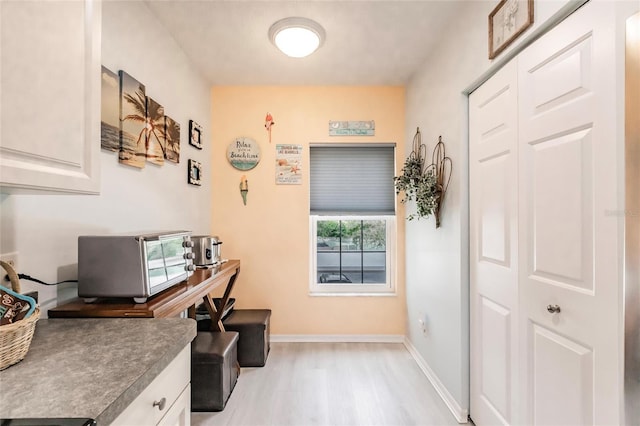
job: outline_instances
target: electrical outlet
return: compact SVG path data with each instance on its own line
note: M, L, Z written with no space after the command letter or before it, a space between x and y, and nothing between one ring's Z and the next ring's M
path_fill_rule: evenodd
M423 335L426 335L427 333L427 327L425 319L425 316L421 313L420 313L418 318L418 322Z
M18 252L9 252L11 253L1 254L0 256L0 260L1 260L7 263L13 267L17 274L19 272L18 267ZM6 276L6 271L2 270L2 279L4 279L5 274Z

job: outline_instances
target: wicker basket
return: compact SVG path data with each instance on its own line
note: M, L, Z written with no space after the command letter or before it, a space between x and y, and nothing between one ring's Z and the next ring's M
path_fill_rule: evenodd
M34 311L28 318L20 320L15 323L0 326L0 371L22 360L26 355L30 346L34 333L36 324L40 316L40 310L37 306ZM20 287L17 275L15 271L11 266L0 260L0 266L6 270L10 278L13 290L19 293Z
M4 325L0 327L0 371L22 360L26 355L30 346L35 329L36 323L40 316L40 309L36 308L32 314L27 318L12 324Z

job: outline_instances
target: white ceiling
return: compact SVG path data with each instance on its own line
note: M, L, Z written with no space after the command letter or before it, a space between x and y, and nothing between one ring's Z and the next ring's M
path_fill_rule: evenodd
M331 1L327 0L272 1L228 0L145 0L149 7L182 47L190 59L212 85L404 85L415 71L423 65L433 45L439 41L441 31L456 10L464 6L464 2L453 0L419 0L415 1L395 0L388 1L362 0ZM300 16L313 19L325 28L327 35L325 44L311 56L299 59L286 57L271 44L268 38L269 27L278 20L290 16Z

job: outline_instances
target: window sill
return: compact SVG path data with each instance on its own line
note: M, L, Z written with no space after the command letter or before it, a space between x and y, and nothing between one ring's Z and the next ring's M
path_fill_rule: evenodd
M316 297L394 297L398 294L394 291L392 292L309 292L309 296Z

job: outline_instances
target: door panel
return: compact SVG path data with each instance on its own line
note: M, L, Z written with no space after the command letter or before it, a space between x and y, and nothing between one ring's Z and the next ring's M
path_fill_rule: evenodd
M592 350L537 324L532 324L531 334L533 338L531 345L535 348L533 360L533 377L538 378L546 378L533 383L533 392L534 400L538 401L534 413L534 424L563 426L572 425L585 425L592 424L593 398L592 376L593 368L593 354Z
M537 114L541 114L559 105L565 104L588 93L589 93L590 79L589 67L591 48L590 35L585 35L584 39L579 39L566 47L540 64L532 70L532 84L535 89L532 106Z
M613 8L599 2L590 2L528 48L518 57L519 107L519 231L519 288L522 335L528 337L521 340L522 365L528 365L527 374L521 377L521 406L525 408L523 423L535 425L560 424L619 424L619 288L618 255L619 243L617 218L607 212L617 209L618 168L616 154L618 147L615 129L615 45ZM558 305L561 311L553 314L547 310L548 305Z
M548 42L552 36L548 34L536 43L533 49L528 49L519 56L520 68L520 90L526 92L525 96L519 104L520 111L527 118L519 122L520 132L526 134L531 142L548 139L552 135L561 135L569 129L579 129L590 123L589 117L593 115L594 92L592 85L593 41L591 32L587 29L586 32L575 36L566 44L558 45ZM563 113L563 121L557 121L557 112ZM534 60L532 50L539 50ZM561 34L557 37L572 37L568 34Z
M556 282L560 285L574 286L589 290L593 290L590 268L592 261L592 235L590 231L592 227L592 165L590 128L559 137L555 136L545 142L527 145L524 156L528 158L531 174L527 176L532 192L523 194L527 207L532 213L528 224L529 232L533 237L533 254L529 268L532 278L546 278Z
M518 297L517 274L517 125L516 65L512 63L507 65L481 87L470 95L470 239L471 305L471 410L475 424L512 424L515 407L514 391L517 381L517 309Z
M484 403L490 405L501 417L506 419L510 418L511 382L511 374L512 368L510 355L512 343L511 326L512 320L510 310L495 303L486 298L482 298L481 307L482 364L481 369L482 394L485 399Z
M510 268L510 232L508 219L509 215L509 188L512 184L509 180L509 163L510 157L509 153L502 153L497 156L482 160L478 163L479 173L484 177L477 183L480 188L479 210L480 216L479 220L480 234L479 248L481 260L495 263Z

